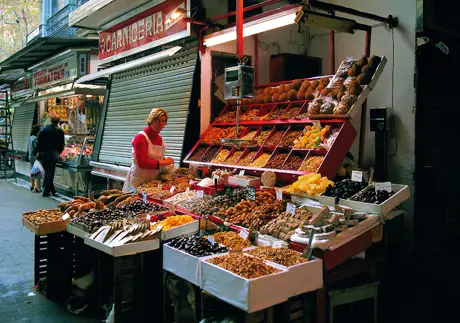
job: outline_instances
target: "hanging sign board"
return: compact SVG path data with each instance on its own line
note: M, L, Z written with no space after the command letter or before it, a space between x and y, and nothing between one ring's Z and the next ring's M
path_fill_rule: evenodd
M75 79L87 73L85 68L82 72L79 68L79 58L76 54L59 62L45 67L33 72L32 77L32 89L45 89L53 86L59 83L65 83L66 80L70 81ZM86 65L86 58L85 63Z
M172 15L178 8L186 10L186 15L190 15L190 7L189 0L169 0L148 9L106 30L99 34L99 56L100 64L104 64L119 59L165 44L178 39L190 36L190 25L181 19L171 20Z

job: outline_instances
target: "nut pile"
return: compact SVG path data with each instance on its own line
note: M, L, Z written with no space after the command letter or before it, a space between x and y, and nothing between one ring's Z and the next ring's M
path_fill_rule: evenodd
M226 138L228 132L227 128L224 128L214 127L210 129L203 135L203 142L209 144L219 144L221 138Z
M273 120L280 119L280 118L283 114L284 113L284 109L281 107L279 107L277 108L271 112L270 113L266 118L266 120Z
M247 256L241 255L229 255L227 256L221 256L212 258L205 261L213 264L232 272L238 275L247 279L253 279L259 277L269 275L280 271L274 267L270 266L266 264L262 261L258 259Z
M186 192L182 192L171 197L163 201L166 203L174 204L175 205L188 200L192 198L195 198L197 194L197 191L189 190L191 191Z
M250 140L254 139L255 136L257 132L257 130L252 130L254 131L251 131L240 139L244 140Z
M301 109L301 107L292 107L294 108L289 108L281 117L280 119L284 120L289 119L291 119L298 115Z
M286 212L282 213L279 217L271 221L265 225L260 229L260 233L267 234L285 241L289 241L291 236L295 233L295 228L300 228L304 225L308 225L310 220L315 216L310 212L301 209L297 209L294 215Z
M244 253L246 253L253 256L259 259L273 262L283 266L288 267L307 262L307 260L301 256L301 254L293 250L289 249L281 248L263 247L259 247L259 248L248 250Z
M288 155L287 153L278 153L273 156L267 164L266 166L267 168L276 169L281 169L281 167L286 159Z
M344 180L336 183L334 186L330 185L326 188L324 195L332 197L338 197L342 199L347 199L351 197L358 192L362 190L367 186L367 182L356 182L349 179Z
M227 128L227 132L226 136L222 137L223 138L236 138L236 127L229 127L231 128ZM238 133L238 137L240 138L242 133L247 129L247 128L243 126L239 126Z
M281 168L283 170L298 170L301 165L304 159L304 157L302 157L295 155L291 155L289 159L286 162Z
M210 147L208 151L203 155L202 160L204 162L208 162L212 160L216 154L219 149L219 147Z
M271 155L268 153L263 153L253 161L250 165L252 167L254 167L263 168L266 164L270 158Z
M231 150L223 148L219 152L214 158L211 162L211 163L222 164L227 157Z
M281 144L279 145L284 146L290 146L288 147L294 146L296 139L297 141L302 133L302 130L292 130L287 133L286 134L282 140Z
M248 166L255 155L256 155L257 151L249 151L246 155L246 156L241 158L237 165L242 166Z
M278 130L280 131L276 131L266 142L265 145L268 146L275 146L279 145L283 136L285 132L285 130Z
M259 112L259 109L251 109L245 114L241 116L241 121L245 121L252 120L256 117Z
M385 191L380 190L376 192L373 187L359 193L352 198L351 199L351 200L363 202L367 203L380 204L382 203L395 194L395 192L391 192Z
M48 210L40 209L36 211L23 213L23 217L29 221L36 225L41 224L53 222L62 221L62 217L63 213L58 209L52 209Z
M175 185L175 191L183 191L190 187L190 181L187 177L177 176L173 176L166 182L162 183L162 189L165 190L169 191L173 185L174 187Z
M242 155L244 151L235 151L232 156L228 157L227 161L226 159L226 164L231 165L235 165L239 159Z
M257 141L257 145L261 146L262 145L263 145L265 141L266 141L272 130L273 129L269 129L267 130L262 130L259 134L255 139Z
M209 147L200 147L190 156L189 160L194 161L200 161L203 156L208 148Z
M241 237L238 233L231 231L227 231L229 232L219 232L212 235L216 243L223 245L230 249L243 249L249 247L250 247L250 241L246 239L246 240Z
M199 237L196 235L192 235L187 237L177 237L171 241L170 246L179 250L181 250L192 255L196 257L202 257L209 256L215 254L227 252L229 250L225 247L221 246L217 243L212 244L209 240L203 237Z
M299 171L306 172L314 173L318 170L324 159L324 157L322 156L313 156L307 158L299 169Z
M228 112L221 116L217 118L216 119L217 122L230 122L235 121L236 115L236 111L228 111Z

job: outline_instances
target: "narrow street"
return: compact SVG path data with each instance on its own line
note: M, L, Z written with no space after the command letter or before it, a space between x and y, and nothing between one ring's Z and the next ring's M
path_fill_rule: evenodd
M82 317L78 317L69 313L63 304L58 304L47 299L34 288L34 234L22 226L21 217L22 212L44 208L54 208L60 203L52 198L43 198L41 194L31 193L28 189L0 179L0 217L1 221L0 230L0 323L21 322L38 322L42 323L55 322L98 322Z

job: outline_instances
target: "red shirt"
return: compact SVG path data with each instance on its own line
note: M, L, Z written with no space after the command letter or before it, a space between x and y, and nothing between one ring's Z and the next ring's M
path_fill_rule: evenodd
M144 169L159 169L159 161L149 158L148 153L148 142L143 134L137 134L132 141L132 145L134 149L135 158L138 166ZM163 142L162 137L149 126L142 130L145 132L153 145L162 146Z

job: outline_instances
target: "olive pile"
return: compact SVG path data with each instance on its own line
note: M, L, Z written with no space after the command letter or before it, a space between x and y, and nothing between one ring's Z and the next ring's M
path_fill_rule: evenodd
M391 192L379 190L377 192L373 189L371 188L358 194L354 197L351 199L353 200L367 203L380 204L382 203L396 193L392 192Z
M186 237L188 236L180 237L176 238L171 241L170 246L177 249L185 252L197 257L202 257L220 253L224 253L228 251L227 248L216 243L212 243L207 239L203 237L199 237L195 235L193 235Z
M347 199L351 197L360 191L367 187L367 182L359 182L353 181L349 179L346 179L337 183L333 186L329 185L326 189L324 195L332 197L338 197L342 199Z
M145 213L163 211L168 211L168 209L162 206L149 202L146 203L141 200L137 200L127 204L126 204L118 208L119 209L125 212L130 213L138 214L141 213Z

